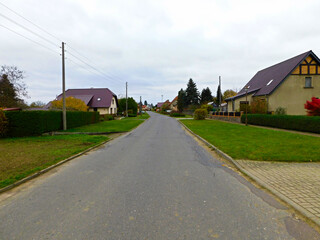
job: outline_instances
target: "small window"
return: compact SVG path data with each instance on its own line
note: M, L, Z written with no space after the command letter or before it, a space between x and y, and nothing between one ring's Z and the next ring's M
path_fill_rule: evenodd
M305 88L312 88L312 77L305 77Z
M273 79L271 79L267 84L268 87L273 81Z
M97 101L100 101L101 99L102 98L97 98Z

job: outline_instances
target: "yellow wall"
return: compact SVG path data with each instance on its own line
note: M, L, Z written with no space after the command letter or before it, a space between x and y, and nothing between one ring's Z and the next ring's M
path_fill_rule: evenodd
M109 114L109 108L97 108L97 111L101 114L99 115ZM91 112L94 111L94 108L89 108L90 113Z
M282 83L268 98L268 111L275 111L278 107L282 107L286 108L287 114L292 115L306 115L306 110L304 109L304 105L307 100L311 100L312 97L320 97L320 75L292 75L285 79ZM304 88L305 84L305 77L312 77L312 84L313 88Z
M117 112L116 98L115 100L114 96L111 102L111 105L109 110L110 110L110 114L111 112L111 110L110 109L112 109L112 114L116 114Z

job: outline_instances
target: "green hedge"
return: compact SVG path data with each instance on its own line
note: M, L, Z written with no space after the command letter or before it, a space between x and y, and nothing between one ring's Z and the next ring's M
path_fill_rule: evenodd
M285 129L292 130L307 132L320 133L320 117L310 116L305 116L283 115L278 115L258 114L248 114L248 124L265 126ZM245 114L243 114L241 119L242 123L245 123Z
M62 111L13 111L11 112L5 112L9 124L8 126L8 130L5 136L8 137L20 137L25 136L40 135L46 132L61 130L62 128ZM68 129L78 127L80 126L98 122L99 120L99 112L85 112L67 111L67 125Z

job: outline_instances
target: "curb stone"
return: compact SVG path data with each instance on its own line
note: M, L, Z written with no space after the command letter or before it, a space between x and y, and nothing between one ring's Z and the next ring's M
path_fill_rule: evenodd
M292 207L301 214L313 222L317 225L320 226L320 219L309 212L302 207L297 204L290 199L274 188L270 186L257 177L246 170L237 162L231 157L210 143L209 142L193 132L180 121L178 121L182 126L183 128L201 141L210 148L216 151L218 155L222 157L227 160L235 166L239 171L248 176L261 186L266 189L267 189L280 199L285 202Z
M115 139L116 138L111 138L99 144L98 144L83 151L59 162L44 169L37 172L18 181L12 184L0 189L0 194L9 190L22 184L39 176L63 164L78 157L83 155L88 152L97 148ZM141 126L145 122L149 119L148 117L142 124L139 124L138 126L127 132L123 132L126 134L119 136L122 137L123 137L129 134L134 130Z

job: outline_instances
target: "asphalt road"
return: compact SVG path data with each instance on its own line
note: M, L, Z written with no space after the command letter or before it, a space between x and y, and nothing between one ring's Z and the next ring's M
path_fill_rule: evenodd
M319 235L307 224L293 217L286 207L278 202L271 196L255 187L217 160L184 131L176 120L159 114L151 113L151 118L134 131L62 166L18 191L12 193L0 201L0 239L112 239L128 239L132 240L155 239L258 239L320 239Z

